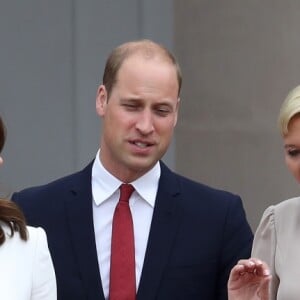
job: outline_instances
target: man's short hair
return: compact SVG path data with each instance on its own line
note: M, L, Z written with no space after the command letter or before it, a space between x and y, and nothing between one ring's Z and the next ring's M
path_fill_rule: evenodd
M169 62L175 67L177 76L178 84L178 96L180 93L182 82L182 77L180 67L176 59L172 53L165 47L150 40L141 40L133 41L122 44L114 49L110 54L106 62L106 63L103 75L103 84L105 87L109 98L112 90L117 80L118 71L121 67L123 63L126 59L134 54L140 54L146 58L150 58L157 56L159 56Z

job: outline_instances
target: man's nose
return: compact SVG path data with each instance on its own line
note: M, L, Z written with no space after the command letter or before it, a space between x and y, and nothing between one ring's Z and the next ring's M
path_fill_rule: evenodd
M150 134L154 130L153 121L153 117L151 112L149 111L142 111L137 121L136 125L136 129L141 133L144 135Z

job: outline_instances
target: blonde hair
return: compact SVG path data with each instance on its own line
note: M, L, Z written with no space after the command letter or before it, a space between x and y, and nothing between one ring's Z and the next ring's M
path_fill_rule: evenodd
M297 115L299 114L300 116L300 85L299 85L289 92L280 109L279 115L278 119L279 129L282 135L284 136L288 134L288 129L290 121Z

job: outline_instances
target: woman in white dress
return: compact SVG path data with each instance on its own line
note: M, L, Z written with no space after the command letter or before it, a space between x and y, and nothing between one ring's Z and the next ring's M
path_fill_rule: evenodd
M232 270L228 285L229 299L234 300L248 300L252 299L279 300L300 300L300 197L295 197L271 206L266 209L255 234L252 252L252 256L262 260L257 264L254 259L240 261ZM283 103L279 115L279 125L281 134L283 139L286 165L298 183L300 183L300 85L289 93L286 99Z
M56 300L56 282L54 269L48 247L46 235L43 229L26 226L25 220L23 214L13 201L4 199L0 199L0 299L7 300ZM0 116L0 154L5 141L5 128L2 120ZM0 155L0 165L4 162Z

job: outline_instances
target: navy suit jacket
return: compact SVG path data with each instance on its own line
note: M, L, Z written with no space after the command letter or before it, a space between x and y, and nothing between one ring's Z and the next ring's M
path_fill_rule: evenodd
M137 300L194 300L227 299L227 280L232 266L241 258L246 258L250 257L253 235L247 222L241 200L238 196L197 183L174 173L161 162L161 174L158 190L140 282L137 293ZM52 256L57 278L58 300L104 300L103 292L97 258L92 208L91 173L92 163L81 171L58 180L46 185L27 189L13 195L13 199L22 209L30 225L43 227L47 234L50 252Z

